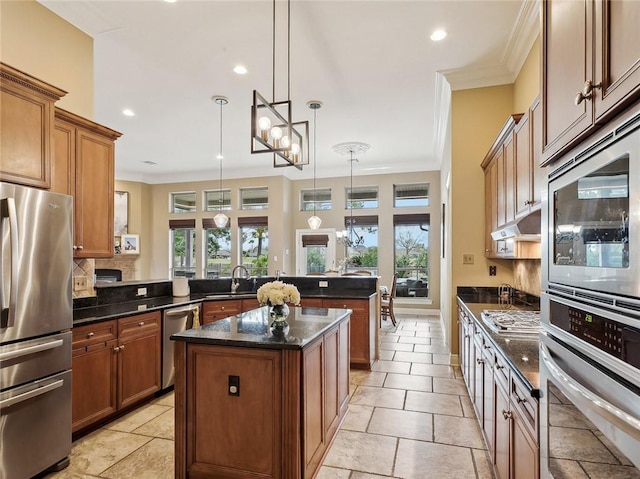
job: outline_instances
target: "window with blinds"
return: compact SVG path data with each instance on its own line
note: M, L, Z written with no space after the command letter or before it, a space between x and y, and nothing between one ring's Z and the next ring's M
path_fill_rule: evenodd
M267 209L269 205L268 194L268 188L264 187L259 188L246 188L240 190L240 195L241 209L246 210L250 210Z
M362 187L346 188L346 209L355 209L378 208L379 204L378 199L378 186L369 186L367 187Z
M415 184L394 185L394 207L429 206L429 183L417 183Z
M314 211L314 204L316 210L331 210L332 206L332 195L331 188L316 188L315 192L312 190L301 190L300 211Z

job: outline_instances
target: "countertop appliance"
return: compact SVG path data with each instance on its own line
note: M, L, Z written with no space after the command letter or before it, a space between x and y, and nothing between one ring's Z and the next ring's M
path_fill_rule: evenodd
M0 319L0 478L27 479L48 469L58 470L66 466L71 448L71 339L72 317L72 197L6 183L0 183L0 200L2 247L0 254L0 269L2 280L0 287L1 314Z
M174 355L174 348L173 341L170 339L172 335L189 329L199 324L199 316L200 304L192 304L178 308L166 309L163 314L163 331L162 388L165 389L173 385L175 380Z

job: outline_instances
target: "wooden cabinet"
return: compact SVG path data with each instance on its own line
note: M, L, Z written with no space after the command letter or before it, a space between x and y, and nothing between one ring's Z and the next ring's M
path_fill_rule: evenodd
M67 93L66 92L5 64L0 62L0 144L0 180L40 188L48 189L51 185L52 136L54 120L54 103Z
M113 256L114 231L113 231L115 140L120 137L120 133L56 107L54 138L55 152L52 164L52 191L68 194L74 196L74 258L104 258Z
M347 411L349 395L349 318L347 317L301 349L267 349L192 343L177 341L175 345L176 356L176 464L175 477L179 479L190 477L213 477L283 479L310 479L316 475L329 445ZM239 386L237 394L230 391L230 382L233 377Z
M208 301L204 302L202 312L202 324L206 324L238 314L243 311L242 302L244 300L235 299L237 300L224 300Z
M151 396L161 388L161 343L160 312L151 312L120 319L101 322L73 328L72 365L72 431L76 432L112 415L121 409L125 408Z
M640 31L637 27L640 22L640 3L609 0L551 0L543 2L543 78L542 87L543 131L543 165L555 160L569 148L573 146L640 96Z
M117 409L117 397L116 393L117 385L117 322L113 320L79 327L74 327L72 333L72 431L75 432L113 414Z
M322 307L327 308L334 308L351 309L352 311L350 322L350 367L357 368L370 369L376 358L377 337L376 306L375 297L370 298L356 299L322 298Z
M241 312L244 312L252 310L257 308L261 306L256 297L252 298L245 298L241 300Z
M161 317L159 311L118 319L118 408L124 408L154 394L161 389Z

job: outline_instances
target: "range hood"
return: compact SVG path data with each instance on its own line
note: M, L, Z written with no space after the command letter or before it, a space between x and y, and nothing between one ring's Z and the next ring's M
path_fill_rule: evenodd
M502 240L511 239L515 241L541 242L541 210L536 210L528 215L517 219L506 224L491 232L492 240Z

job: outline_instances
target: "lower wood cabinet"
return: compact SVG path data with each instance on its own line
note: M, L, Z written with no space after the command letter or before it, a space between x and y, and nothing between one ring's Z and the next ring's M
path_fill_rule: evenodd
M152 396L161 386L161 325L159 312L151 312L119 319L101 322L73 328L72 377L72 431L76 432L110 416L120 410Z
M539 407L538 401L530 395L529 391L492 341L464 308L459 307L459 345L461 369L492 459L497 479L539 479L539 423L538 419Z
M244 300L236 299L231 300L223 300L207 301L203 303L202 312L202 325L206 324L238 314L242 312L243 308L242 304Z

